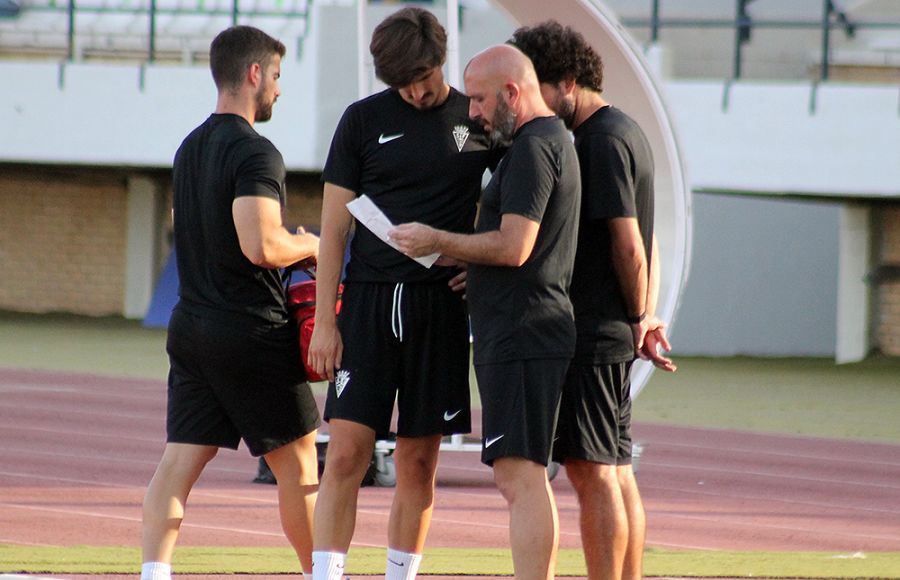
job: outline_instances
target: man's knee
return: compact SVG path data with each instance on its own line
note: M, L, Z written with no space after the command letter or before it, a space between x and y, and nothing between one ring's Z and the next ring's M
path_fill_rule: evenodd
M329 443L326 454L325 477L333 477L342 481L350 478L361 481L371 461L373 449L369 446L348 441L337 443L333 439Z
M216 455L218 451L218 447L183 444L167 444L160 463L160 468L173 476L189 476L202 470Z
M519 499L544 490L547 484L546 468L538 463L517 457L495 459L493 467L495 484L503 497L510 503L514 503Z
M398 439L396 450L394 454L395 464L397 468L397 484L424 489L432 489L434 482L434 476L437 466L440 437L429 438Z
M265 460L274 474L278 483L285 482L298 482L302 485L318 485L318 466L316 450L314 444L308 444L301 439L287 444L265 455Z
M616 466L600 464L581 460L570 460L565 463L567 475L578 496L582 497L586 494L604 491L610 493L619 489Z

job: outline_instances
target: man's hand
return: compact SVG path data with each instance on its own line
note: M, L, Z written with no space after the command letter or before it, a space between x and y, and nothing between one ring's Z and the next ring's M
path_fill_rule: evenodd
M657 368L669 372L675 372L677 367L672 360L660 354L660 348L666 352L671 352L671 346L666 335L666 324L657 318L653 318L649 323L649 329L645 336L643 346L638 352L640 358L651 361Z
M413 222L399 225L389 232L389 237L398 247L403 253L412 258L422 257L437 252L436 245L437 247L438 230L420 223Z
M646 335L650 329L648 320L644 319L639 322L630 324L633 338L633 345L635 349L635 352L640 353L643 347Z
M436 265L450 267L454 267L460 270L460 272L448 281L448 286L454 291L459 292L463 292L463 299L465 299L465 293L467 278L467 271L468 263L445 256L441 255L435 263Z
M334 381L335 370L340 368L342 357L343 346L340 332L335 324L327 324L317 323L314 327L310 342L308 357L308 365L320 376L324 376L330 381Z

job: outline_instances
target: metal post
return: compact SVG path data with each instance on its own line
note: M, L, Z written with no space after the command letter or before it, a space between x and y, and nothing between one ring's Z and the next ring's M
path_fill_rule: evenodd
M233 0L232 17L232 26L236 26L238 24L239 4L239 0Z
M747 11L747 5L754 0L737 0L737 12L735 22L735 40L734 63L734 70L733 79L739 79L742 75L742 46L750 40L752 27L752 21Z
M824 5L822 25L822 50L820 70L820 81L827 81L829 77L829 71L830 25L831 15L834 9L834 7L831 0L824 0Z
M75 58L75 0L69 0L67 8L68 23L67 38L67 58L69 62L74 62Z
M369 94L368 78L365 60L367 54L366 49L366 17L368 0L357 0L357 47L358 67L357 71L358 83L358 97L363 98Z
M149 11L149 37L148 58L148 62L153 63L155 59L156 29L156 0L150 0Z
M455 87L459 87L460 79L459 38L459 5L458 0L447 0L446 4L447 16L448 48L447 52L448 76L449 84Z
M651 19L651 42L655 45L658 41L659 35L659 30L660 24L659 20L660 0L653 0L652 4Z
M733 72L732 79L740 79L742 74L742 28L745 15L745 0L737 0L735 22L735 26Z

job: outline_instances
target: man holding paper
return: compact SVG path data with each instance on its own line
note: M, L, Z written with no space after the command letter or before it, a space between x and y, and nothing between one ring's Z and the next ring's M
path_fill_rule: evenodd
M389 235L410 257L437 252L470 263L468 289L474 344L475 369L482 403L483 462L493 467L495 482L509 506L511 548L516 579L541 580L553 578L559 531L557 513L546 470L550 455L565 374L575 347L575 327L568 289L572 276L578 228L580 175L575 147L561 120L545 105L531 61L515 47L499 44L476 55L466 67L465 82L472 117L511 145L483 193L475 234L443 231L422 223L400 224Z
M470 431L468 325L458 269L439 263L429 268L394 249L385 239L391 224L414 221L463 234L472 231L483 172L498 157L482 127L468 118L469 99L445 83L441 67L446 56L446 33L433 15L422 9L409 7L392 14L375 29L370 46L377 76L390 88L349 105L337 127L323 173L324 187L315 326L308 362L330 381L324 415L329 424L330 441L315 514L314 547L314 579L339 579L354 530L359 485L369 465L375 440L388 437L395 399L398 407L396 452L397 484L388 528L387 580L411 579L416 576L431 518L437 457L442 436ZM354 220L348 208L349 203L358 216L344 284L340 317L336 317L334 308L346 243Z

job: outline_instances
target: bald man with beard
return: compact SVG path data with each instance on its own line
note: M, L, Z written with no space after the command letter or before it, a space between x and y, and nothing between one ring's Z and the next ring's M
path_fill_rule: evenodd
M563 123L544 102L531 60L513 46L497 45L478 54L467 64L464 79L470 102L469 116L510 146L483 193L476 231L472 234L449 233L416 223L399 225L390 235L404 253L416 257L433 253L469 263L467 292L474 342L474 364L483 407L483 462L493 467L495 481L510 509L510 538L516 579L553 579L559 533L558 518L545 467L549 461L564 377L575 347L575 326L568 294L576 246L580 191L580 176L576 151Z

